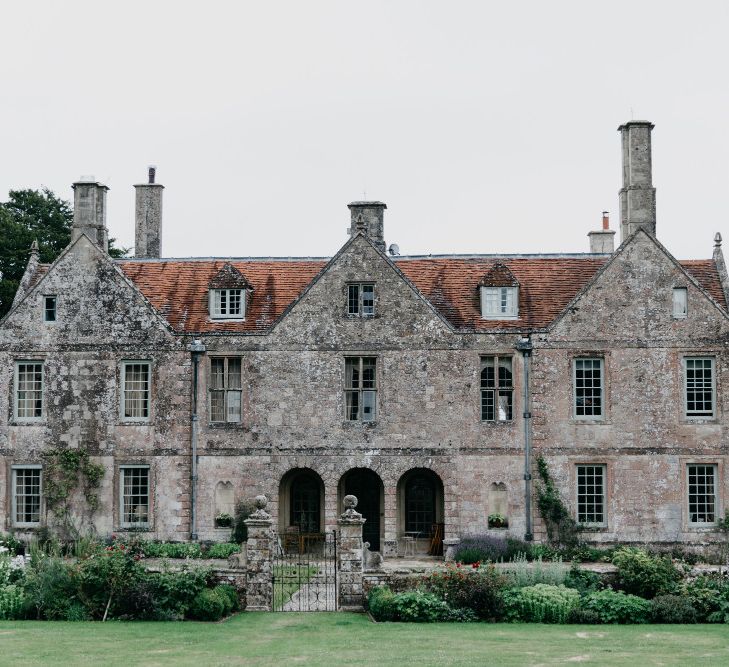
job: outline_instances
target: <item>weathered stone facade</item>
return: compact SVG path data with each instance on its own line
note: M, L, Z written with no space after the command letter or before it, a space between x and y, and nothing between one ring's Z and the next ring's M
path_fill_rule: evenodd
M330 260L159 260L157 240L144 259L112 260L104 251L105 218L83 219L84 228L97 230L94 240L79 228L72 243L50 268L32 261L12 310L0 324L0 515L5 529L29 530L51 518L41 504L38 522L18 522L17 466L42 464L41 453L51 447L84 448L107 469L99 493L101 506L91 515L80 492L75 505L79 528L106 534L131 528L121 515L130 489L121 480L124 466L149 466L145 520L135 527L148 537L179 540L228 538L229 529L216 528L215 515L230 511L233 501L266 495L274 528L283 531L294 524L315 532L336 529L345 496L366 479L372 493L358 507L369 521L364 537L388 557L402 550L402 538L410 532L420 553L430 548L429 531L407 529L442 523L446 540L489 531L488 514L506 515L510 535L545 537L539 517L525 506L525 422L529 421L532 462L539 453L546 458L567 503L577 512L578 464L604 469L603 521L585 530L586 540L695 543L713 540L711 521L690 521L688 465L707 464L715 473L713 517L723 515L729 485L725 471L729 420L727 278L719 246L711 260L679 263L655 239L655 195L649 173L627 183L631 201L641 201L637 187L650 188L646 213L627 212L623 225L630 233L617 251L582 255L427 258L389 257L383 250L383 203L352 203L351 239ZM494 356L510 360L511 419L482 419L482 372ZM575 417L575 358L600 361L602 401L599 419ZM686 417L686 358L710 359L713 371L712 415ZM373 359L374 384L368 397L360 386L357 400L373 400L374 420L348 419L348 359ZM35 361L43 366L42 410L37 418L18 418L18 362ZM482 318L480 290L504 273L504 286L518 291L518 317L508 319ZM125 363L149 363L148 414L125 418ZM235 402L240 396L240 419L213 420L213 401L224 371L221 359L240 360L240 386L224 396L226 417L237 415ZM221 321L210 316L211 289L244 293L245 313ZM351 313L351 286L374 285L373 315ZM51 323L43 320L44 296L57 297L57 318ZM675 289L686 289L687 316L674 315ZM103 185L85 183L93 201L103 202ZM531 347L528 393L525 386L524 346ZM151 215L155 239L162 220Z

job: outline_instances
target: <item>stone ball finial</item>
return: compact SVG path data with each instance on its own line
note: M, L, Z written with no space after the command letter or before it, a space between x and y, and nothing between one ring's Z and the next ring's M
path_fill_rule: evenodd
M346 495L343 500L343 505L344 503L345 510L354 510L358 504L358 500L356 496L352 495Z
M721 247L722 242L722 238L721 233L717 232L714 237L715 247Z
M259 495L255 497L254 502L255 505L258 510L263 510L267 507L268 501L265 495Z

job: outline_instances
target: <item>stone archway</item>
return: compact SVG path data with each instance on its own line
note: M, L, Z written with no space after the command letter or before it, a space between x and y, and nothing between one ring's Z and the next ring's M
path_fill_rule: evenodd
M441 478L432 470L425 468L416 468L408 471L401 476L397 486L398 526L398 537L414 537L416 553L429 553L435 536L437 552L432 554L440 553L444 531L444 487Z
M340 506L345 495L355 495L358 500L357 510L366 520L363 529L363 541L370 543L370 551L380 551L384 526L384 485L378 474L369 468L353 468L345 473L340 480L339 487L339 502Z
M320 476L312 470L307 468L297 468L289 471L282 477L279 490L279 530L284 531L294 526L302 533L319 533L323 531L324 523L324 485Z

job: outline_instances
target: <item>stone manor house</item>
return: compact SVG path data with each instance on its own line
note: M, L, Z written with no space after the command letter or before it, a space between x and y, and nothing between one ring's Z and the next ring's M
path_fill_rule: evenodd
M30 531L52 519L45 505L42 451L52 447L85 448L106 470L99 491L100 507L91 514L80 492L75 500L78 526L105 534L136 530L146 537L170 540L227 539L230 529L216 527L216 516L232 512L235 502L264 493L279 531L313 536L335 527L345 494L355 494L365 519L364 538L387 558L403 551L403 539L423 553L436 537L451 538L490 531L544 540L544 526L534 506L535 460L543 455L586 540L597 542L705 543L717 538L713 527L726 508L729 411L729 282L718 233L711 259L679 261L658 241L651 169L651 123L632 120L621 127L624 184L620 192L620 245L616 250L606 215L601 229L589 233L589 252L577 254L400 256L384 241L384 202L351 202L349 238L332 258L161 258L162 186L153 179L136 187L136 257L114 260L107 253L106 187L92 179L75 182L72 242L52 265L41 264L34 249L12 309L0 323L0 517L3 530Z

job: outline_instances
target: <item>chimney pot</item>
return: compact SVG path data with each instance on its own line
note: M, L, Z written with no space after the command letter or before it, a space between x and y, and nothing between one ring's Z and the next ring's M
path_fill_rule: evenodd
M156 166L152 165L151 165L148 168L148 184L155 184Z

